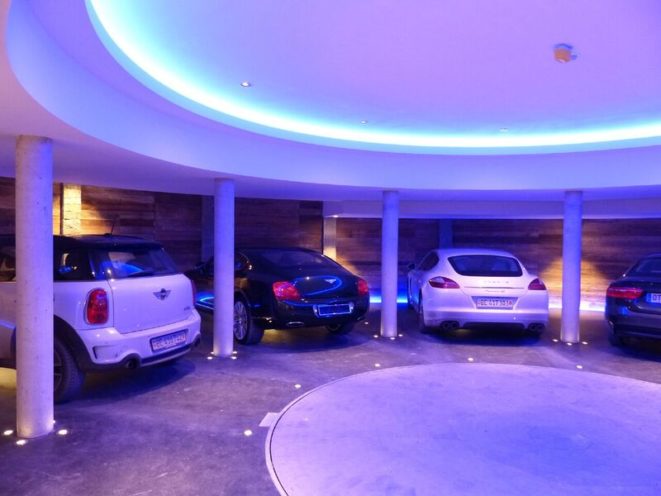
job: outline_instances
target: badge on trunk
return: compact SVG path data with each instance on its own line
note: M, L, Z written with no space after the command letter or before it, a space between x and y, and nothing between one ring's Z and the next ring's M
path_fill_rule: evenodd
M155 297L156 297L161 300L163 300L168 297L171 292L171 290L167 290L163 288L160 291L156 292L153 293Z

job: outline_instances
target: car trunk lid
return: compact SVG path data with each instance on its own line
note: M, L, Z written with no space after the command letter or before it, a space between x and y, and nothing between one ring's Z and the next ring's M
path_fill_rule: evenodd
M150 277L144 277L139 279L120 279L110 281L113 301L113 318L115 328L122 334L163 326L184 320L189 317L192 307L192 291L190 281L181 274Z

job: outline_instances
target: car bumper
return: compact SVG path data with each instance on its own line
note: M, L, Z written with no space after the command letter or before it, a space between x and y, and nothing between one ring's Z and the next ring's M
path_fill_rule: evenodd
M427 325L432 326L438 326L447 321L455 321L459 323L459 327L469 326L472 324L504 324L519 325L525 327L535 324L548 325L548 311L520 310L494 310L482 311L475 309L470 310L447 310L425 311L425 320Z
M92 329L78 332L89 356L89 361L84 368L95 369L125 367L137 367L155 364L178 357L186 353L200 341L200 315L194 311L188 319L167 325L121 335L114 327ZM173 345L156 351L152 348L152 340L179 332L185 331L185 338Z
M327 302L301 302L303 303L278 302L274 309L273 315L262 317L262 322L266 327L281 328L311 327L342 324L348 322L362 320L369 309L369 298L362 298L358 300L340 300L331 302L334 305L341 305L352 304L353 308L350 313L339 315L334 315L320 316L318 310L318 305L327 305Z
M530 291L522 295L504 295L517 299L514 307L510 309L486 308L477 308L474 295L469 295L454 289L442 290L435 289L426 291L423 295L423 304L426 326L435 327L449 321L456 322L461 328L473 324L502 324L522 326L527 328L532 325L542 325L546 328L549 319L548 302L548 294L544 291Z
M635 336L656 338L661 340L661 315L631 311L628 307L620 306L607 306L605 316L612 328L617 328L616 332L618 336Z

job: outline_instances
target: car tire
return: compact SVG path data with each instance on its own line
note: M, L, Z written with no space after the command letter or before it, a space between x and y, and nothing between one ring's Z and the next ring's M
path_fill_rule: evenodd
M234 303L234 318L233 331L235 340L242 344L250 345L260 343L264 333L264 328L256 323L252 318L250 311L246 302L242 299L237 299Z
M74 357L67 347L57 338L54 341L54 399L56 403L63 403L72 399L77 396L80 392L84 383L85 375L79 368Z
M417 312L417 325L420 332L425 333L430 333L433 329L425 323L424 314L424 308L422 296L423 295L419 295L418 301Z
M622 347L626 344L625 342L625 338L620 335L618 331L620 330L616 327L610 327L608 333L608 337L609 343L613 346L618 348Z
M337 324L329 325L325 326L328 332L333 335L343 335L347 334L352 331L354 326L355 322L351 321L352 322L346 322L341 324Z

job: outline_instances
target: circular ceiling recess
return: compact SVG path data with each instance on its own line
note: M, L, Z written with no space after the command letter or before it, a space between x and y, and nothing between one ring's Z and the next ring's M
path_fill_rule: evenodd
M434 154L482 154L543 153L632 147L661 143L661 30L656 29L661 7L656 0L631 0L623 10L621 0L594 2L528 0L523 9L520 0L443 1L351 0L220 2L165 0L88 0L88 12L98 36L120 64L143 84L180 107L214 120L246 130L295 141L366 150ZM570 64L558 64L553 53L558 44L567 44L580 56Z

